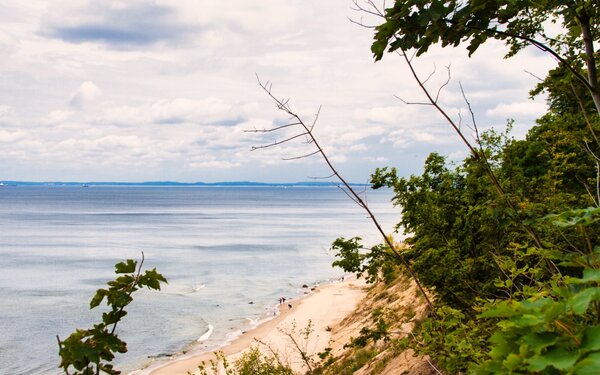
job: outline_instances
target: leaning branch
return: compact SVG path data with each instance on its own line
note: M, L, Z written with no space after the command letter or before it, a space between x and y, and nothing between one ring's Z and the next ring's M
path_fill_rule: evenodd
M385 233L376 217L361 197L339 173L313 134L313 130L319 113L317 112L315 119L311 125L307 125L289 106L289 100L281 100L274 96L271 90L271 86L266 83L262 83L257 75L258 84L274 102L277 108L290 116L293 122L298 123L298 126L302 128L302 133L298 135L290 137L283 141L277 142L262 146L255 146L250 150L256 150L282 144L290 141L300 136L305 135L308 139L310 143L314 143L318 153L322 156L325 162L332 173L331 177L336 177L342 184L345 188L345 193L358 205L365 210L378 231L397 259L405 266L411 277L415 282L419 290L422 294L430 310L434 313L434 308L433 304L428 297L423 287L409 262L405 258L402 253L398 251L392 241Z
M476 149L466 137L458 125L437 102L437 98L433 97L414 68L413 62L408 57L404 50L402 53L397 52L405 61L414 79L427 98L430 104L441 114L454 130L469 150L474 159L482 164L486 173L490 179L496 191L506 204L510 210L516 213L517 217L521 217L520 212L509 198L486 159L483 153ZM534 228L525 223L521 220L522 225L525 230L533 240L536 248L542 248L542 242Z

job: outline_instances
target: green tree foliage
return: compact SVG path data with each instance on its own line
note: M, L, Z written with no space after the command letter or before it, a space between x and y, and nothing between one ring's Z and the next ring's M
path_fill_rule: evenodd
M60 368L67 374L93 375L101 372L109 374L121 374L111 363L117 353L127 353L127 344L116 335L117 324L127 315L125 309L133 300L132 294L142 288L160 290L160 284L168 282L156 269L146 270L142 275L143 258L139 265L137 261L129 259L115 265L115 272L118 276L116 279L107 283L108 289L98 289L90 303L90 309L96 308L105 300L109 309L102 314L102 321L89 329L78 329L62 342L59 338L59 354L61 358Z
M369 249L364 249L360 237L355 237L348 239L342 237L335 240L332 245L331 249L336 252L336 259L332 264L333 267L339 267L348 272L356 273L357 277L364 277L368 283L373 283L380 280L383 276L384 281L388 282L392 281L395 277L396 268L393 262L394 256L390 249L385 244L381 244L374 246Z
M600 267L594 255L600 241L598 227L600 209L568 209L590 203L584 184L572 182L573 175L565 171L578 171L590 178L590 159L584 152L559 163L560 156L548 151L553 146L575 149L577 138L555 135L546 122L540 120L540 125L531 131L524 141L516 141L492 132L483 137L482 145L502 184L514 187L509 198L519 202L519 214L507 209L490 184L478 161L468 157L460 166L450 168L440 155L432 154L426 159L423 175L400 179L394 169L378 169L371 179L374 187L388 186L394 189L394 203L403 209L399 226L410 235L406 241L411 247L404 254L412 263L413 269L423 284L436 293L436 314L425 319L416 330L417 337L408 344L421 354L428 354L445 370L451 373L477 368L481 371L513 371L517 368L498 367L514 350L522 361L514 364L529 372L534 370L527 357L541 367L541 360L553 346L536 351L518 352L523 345L519 336L535 329L545 335L551 332L558 337L556 347L575 358L569 368L580 366L592 352L585 348L575 354L573 343L581 342L587 331L596 327L599 316L595 308L572 311L567 301L573 298L590 298L584 302L595 306L596 286L576 281ZM519 304L527 304L541 299L547 300L531 315L537 315L536 327L523 325L518 332L504 332L509 317L494 313L503 301L516 308L511 320L525 310ZM544 247L536 248L521 226L523 216L543 235ZM543 330L561 319L567 322L567 329ZM503 346L502 357L496 361L486 362L486 355L495 356L498 345ZM542 152L527 154L521 150L541 148ZM522 155L531 158L531 162L521 162ZM580 122L577 131L585 131L585 125ZM590 288L580 296L580 290L584 285ZM512 340L509 348L505 340ZM562 302L552 303L562 297Z
M383 13L384 22L377 27L372 50L378 60L387 51L416 51L418 56L434 45L451 46L466 45L471 54L489 39L503 40L510 48L507 56L512 56L526 46L535 46L555 57L561 63L530 93L535 96L544 90L548 95L549 112L541 117L523 140L510 139L509 133L488 132L481 135L472 155L459 164L449 165L441 155L433 153L426 159L422 175L401 178L393 168L379 168L372 177L373 188L388 187L394 190L393 202L403 210L398 227L408 235L409 248L403 253L419 280L435 294L436 310L417 325L412 337L403 339L403 345L412 347L418 354L428 354L440 368L448 373L555 373L595 374L600 372L600 358L598 340L600 317L600 224L600 140L600 94L597 75L598 66L594 43L600 43L600 4L596 1L441 1L399 0ZM347 241L338 248L340 256L352 255L337 263L373 276L388 259L360 251L357 244ZM559 24L564 32L551 37L544 28L549 22Z
M489 339L492 346L487 360L474 367L475 372L483 374L505 373L514 372L596 374L600 372L600 246L596 245L591 253L571 256L569 263L583 268L582 277L567 277L558 279L547 287L525 299L510 299L490 301L484 308L480 318L485 319L497 319L497 329ZM562 227L587 226L600 219L600 208L572 210L553 217L554 224Z
M416 50L418 56L424 53L433 45L452 46L466 45L470 55L489 39L503 40L509 47L508 56L512 56L527 46L534 46L550 54L561 62L562 66L570 71L589 91L595 104L596 110L600 112L600 90L597 73L597 54L594 50L594 41L597 42L600 25L600 12L597 0L545 0L541 1L521 0L470 0L466 1L426 0L398 0L383 13L384 22L377 27L371 50L377 60L381 59L385 52ZM562 34L550 35L544 27L548 22L562 25ZM580 73L582 68L586 70L585 74Z

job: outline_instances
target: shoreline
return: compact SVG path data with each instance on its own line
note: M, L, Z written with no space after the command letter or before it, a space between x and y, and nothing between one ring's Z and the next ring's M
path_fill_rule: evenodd
M316 287L314 291L288 300L283 304L279 304L279 314L272 318L264 320L255 327L245 332L220 348L209 351L194 351L184 354L179 354L164 361L157 361L140 370L132 371L129 375L158 375L195 373L202 361L207 362L214 358L214 353L221 351L231 364L248 349L257 345L258 339L283 356L293 369L300 369L302 365L294 351L290 352L289 339L284 332L293 333L297 336L301 336L301 332L310 324L312 332L305 344L311 355L322 351L327 347L331 347L332 328L352 312L366 294L364 280L357 280L353 275L344 277L344 281L335 281ZM292 308L288 308L288 303L292 304Z

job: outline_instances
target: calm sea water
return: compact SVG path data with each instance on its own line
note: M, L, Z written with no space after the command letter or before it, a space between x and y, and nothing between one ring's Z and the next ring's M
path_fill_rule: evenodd
M144 250L147 268L155 267L168 278L169 284L160 292L141 291L129 309L129 314L118 328L120 337L128 343L129 353L117 357L118 368L127 371L139 368L156 357L181 351L196 343L198 338L210 336L198 346L208 349L221 345L266 317L272 315L280 296L297 296L302 293L301 285L327 281L343 274L332 268L333 255L328 248L336 237L358 235L374 243L380 239L365 214L338 188L197 187L85 187L2 187L0 191L0 374L59 374L56 335L64 339L77 327L85 328L99 319L100 311L88 309L88 303L94 292L114 276L113 264L127 258L139 258ZM380 217L387 231L391 232L400 215L389 203L391 192L375 191L368 193L369 205Z

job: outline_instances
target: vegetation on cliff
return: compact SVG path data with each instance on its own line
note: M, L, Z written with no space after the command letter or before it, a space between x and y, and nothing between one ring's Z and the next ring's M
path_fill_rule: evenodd
M415 1L397 1L386 11L370 10L382 17L383 23L377 27L372 49L377 60L382 58L386 50L401 52L434 109L445 117L469 149L471 155L458 165L449 164L442 155L433 153L426 159L422 176L400 177L394 168L379 168L372 176L373 186L394 188L394 202L403 211L399 228L409 235L403 256L409 261L418 280L434 294L435 306L417 325L413 334L397 340L418 354L431 356L434 370L449 373L562 373L591 374L600 373L600 227L600 143L596 134L600 131L600 94L597 74L599 54L593 49L600 40L599 5L594 1ZM505 132L475 132L475 142L470 142L424 87L405 52L411 50L421 54L437 43L456 46L466 44L470 54L489 39L503 40L510 48L509 57L528 46L538 47L560 63L530 94L546 92L549 109L522 141L510 137L510 123ZM365 254L358 239L339 239L337 245L341 259L336 262L349 271L375 273L393 259L378 247ZM550 36L548 21L562 25L562 34Z

